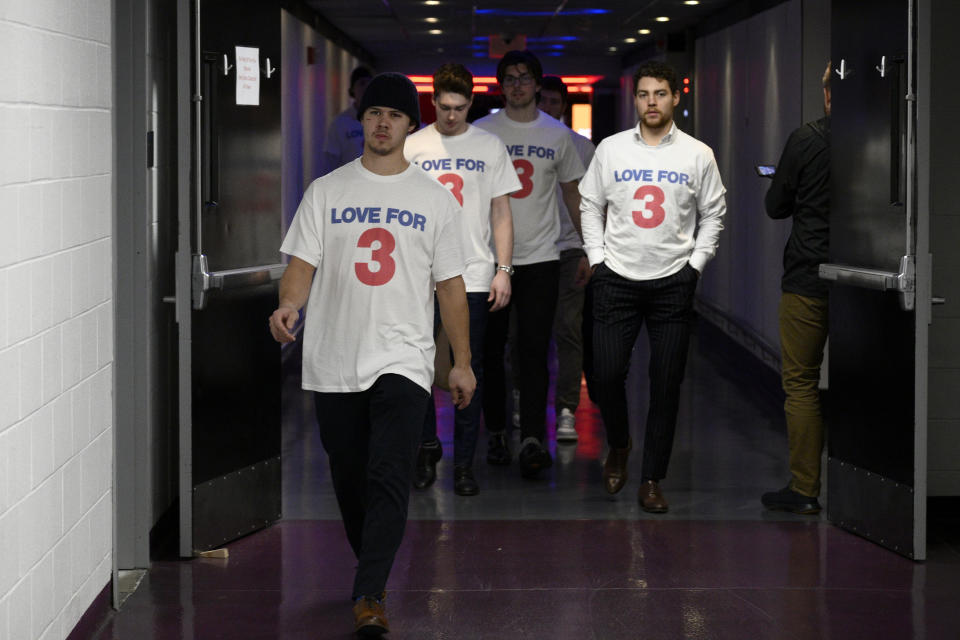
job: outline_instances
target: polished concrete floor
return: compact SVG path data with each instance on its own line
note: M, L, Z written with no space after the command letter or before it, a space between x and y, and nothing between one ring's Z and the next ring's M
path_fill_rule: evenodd
M551 446L556 465L538 481L521 480L518 467L488 467L480 455L475 466L482 493L467 499L451 491L452 417L445 397L438 398L444 454L437 485L412 495L408 528L389 583L388 609L394 638L655 639L960 638L960 544L956 517L931 528L928 562L916 564L828 524L822 517L767 513L759 506L759 494L785 484L786 437L777 397L764 391L724 349L701 337L692 348L671 469L663 487L672 509L663 516L646 515L636 504L636 480L613 499L600 488L600 464L605 454L602 422L585 395L576 416L581 439L577 446ZM160 561L97 638L148 639L351 638L350 590L354 561L342 531L309 401L294 391L285 399L284 470L284 521L231 544L227 560ZM645 403L643 367L636 367L629 382L641 413ZM632 426L634 442L642 442L642 420ZM638 473L640 456L634 453L630 469Z

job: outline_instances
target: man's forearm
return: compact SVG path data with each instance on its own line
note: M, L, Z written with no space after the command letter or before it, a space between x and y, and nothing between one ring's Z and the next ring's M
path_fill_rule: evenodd
M469 313L466 298L465 286L461 275L436 283L436 291L442 322L454 354L454 366L469 366L471 362L471 355L469 337Z
M307 302L315 269L312 265L297 257L292 257L280 282L279 289L279 306L292 308L299 311Z
M491 200L491 224L493 233L497 263L503 265L512 265L513 239L513 230L512 215L508 195L502 195Z
M583 237L581 225L580 204L580 195L577 186L579 182L576 181L565 183L560 183L561 191L563 199L568 211L572 222L578 234Z

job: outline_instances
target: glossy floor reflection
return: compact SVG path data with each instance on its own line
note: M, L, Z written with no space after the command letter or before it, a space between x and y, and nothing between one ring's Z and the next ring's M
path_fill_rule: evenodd
M770 514L759 507L759 493L785 483L786 438L777 399L754 385L720 347L701 338L692 348L673 461L664 489L672 508L664 517L644 514L636 504L636 474L621 495L609 499L598 484L605 440L597 411L585 398L577 414L580 442L576 447L551 446L557 464L541 481L522 481L518 467L489 468L480 455L475 466L482 493L470 499L451 493L452 417L445 398L439 399L444 456L437 485L411 497L411 519L390 580L388 603L393 638L536 639L668 639L959 638L960 549L955 518L943 527L931 526L929 561L917 564L831 526L821 518ZM147 639L350 638L352 632L349 597L354 562L340 524L309 400L292 389L285 402L284 481L284 522L229 545L229 560L156 561L144 583L97 638ZM630 375L638 406L644 406L642 366ZM634 442L642 442L642 424L633 424ZM630 469L638 473L640 457L635 450Z

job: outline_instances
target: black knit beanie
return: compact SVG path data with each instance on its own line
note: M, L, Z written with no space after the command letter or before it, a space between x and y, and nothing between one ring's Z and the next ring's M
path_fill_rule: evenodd
M419 97L415 85L403 74L392 72L385 72L374 76L365 90L357 110L358 114L358 120L362 119L364 112L369 108L375 106L387 107L399 110L409 116L414 126L418 128L420 123Z

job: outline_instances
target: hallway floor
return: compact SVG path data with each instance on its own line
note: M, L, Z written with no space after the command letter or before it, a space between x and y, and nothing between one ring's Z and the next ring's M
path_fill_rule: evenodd
M943 528L931 523L928 562L914 563L828 524L823 517L768 513L759 505L759 495L786 483L786 436L777 398L754 387L723 351L701 338L692 345L671 469L662 485L672 509L660 517L642 512L636 502L638 450L631 457L632 481L612 499L600 487L600 467L605 451L602 423L584 391L577 415L578 445L550 446L556 464L540 481L521 480L518 466L488 467L483 459L485 436L478 450L476 472L482 493L469 499L452 493L452 414L445 396L437 399L445 453L435 486L411 495L411 519L388 586L389 638L526 639L662 639L960 638L960 548L956 517ZM353 637L349 598L354 561L342 530L309 400L293 389L285 399L284 470L284 521L230 544L227 560L156 561L142 585L98 635L97 639L317 639ZM645 406L643 366L630 374L638 407ZM632 425L634 443L642 443L642 423ZM645 363L646 354L638 346L637 358Z

